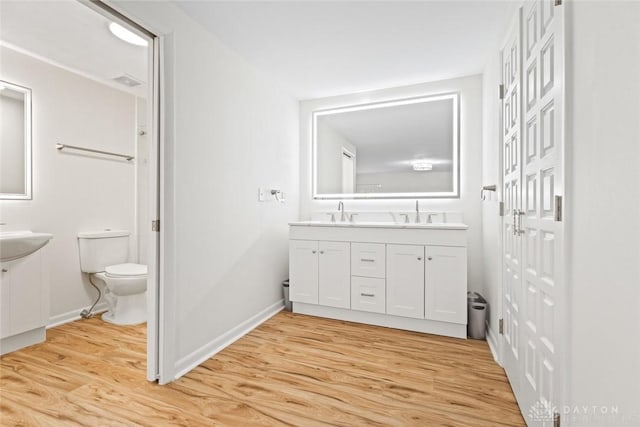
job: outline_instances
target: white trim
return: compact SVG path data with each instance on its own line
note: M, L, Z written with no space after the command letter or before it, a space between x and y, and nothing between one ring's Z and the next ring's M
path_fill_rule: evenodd
M280 300L220 336L177 361L175 367L176 374L174 380L176 380L239 339L254 329L258 326L284 309L284 300Z
M502 366L501 361L498 350L498 341L495 334L489 326L488 321L487 323L486 336L486 340L494 359L498 365Z
M45 327L48 329L52 328L81 319L80 313L83 308L80 309L77 309L64 313L50 317L48 325ZM104 312L108 310L106 301L101 303L97 304L92 312L94 314L98 314ZM83 307L88 310L90 306Z
M40 327L0 339L0 355L4 355L21 349L29 346L44 342L46 341L46 332L45 327Z
M293 302L293 312L295 313L341 320L412 331L431 334L446 336L463 339L467 339L467 325L447 322L396 316L378 313L345 309L306 303Z

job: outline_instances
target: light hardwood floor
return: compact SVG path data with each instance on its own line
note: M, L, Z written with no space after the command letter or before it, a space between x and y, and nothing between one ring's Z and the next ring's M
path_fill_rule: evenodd
M49 330L47 342L3 356L0 362L0 425L79 426L198 426L202 425L249 426L291 425L296 426L520 426L524 424L503 370L495 364L485 341L455 339L292 314L283 311L184 377L165 387L145 381L145 327L115 327L96 318L80 321Z

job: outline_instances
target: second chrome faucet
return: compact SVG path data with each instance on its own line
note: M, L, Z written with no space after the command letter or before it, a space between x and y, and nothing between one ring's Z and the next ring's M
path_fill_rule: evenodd
M346 218L344 208L344 204L341 200L338 205L338 210L341 214L340 219L341 222L345 222L346 220Z

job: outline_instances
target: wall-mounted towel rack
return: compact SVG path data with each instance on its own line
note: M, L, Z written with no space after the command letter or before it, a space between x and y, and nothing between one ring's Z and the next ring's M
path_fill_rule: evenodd
M56 143L56 149L61 150L66 149L70 149L89 152L106 155L113 156L126 159L128 161L132 161L135 157L131 155L122 154L93 149L76 146L64 144Z

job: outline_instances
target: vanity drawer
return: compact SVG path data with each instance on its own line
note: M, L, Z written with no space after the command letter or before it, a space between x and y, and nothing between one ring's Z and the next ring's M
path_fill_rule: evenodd
M386 272L385 249L385 244L359 243L351 243L351 269L352 275L366 277L385 278Z
M356 310L380 313L385 313L386 302L385 301L385 279L365 277L352 276L351 281L351 309Z

